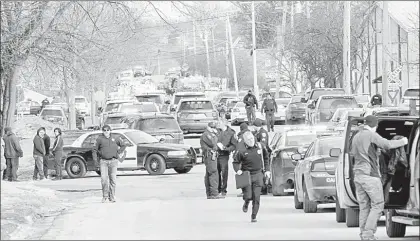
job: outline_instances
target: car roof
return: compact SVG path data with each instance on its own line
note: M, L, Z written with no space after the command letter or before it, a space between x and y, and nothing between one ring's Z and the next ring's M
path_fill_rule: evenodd
M322 95L318 98L329 97L351 97L349 98L353 97L354 99L354 96L352 95L347 95L333 94L325 94L327 95Z
M52 110L63 110L61 107L57 106L46 106L42 109L45 110L47 109Z
M310 91L323 90L332 90L330 91L335 90L343 90L344 92L344 89L342 88L315 88Z
M174 116L171 115L167 113L148 112L147 112L143 113L134 114L131 114L125 116L129 118L140 119L146 119L163 118L169 118L174 119Z
M174 95L205 95L205 93L203 92L178 92L174 93Z
M212 101L208 98L184 98L180 100L180 104L181 102L194 101L207 101L211 102Z
M111 100L107 101L106 105L107 104L120 103L125 103L134 102L134 101L133 99L129 99L123 100L119 99L121 100Z
M117 130L112 130L111 133L126 134L124 133L136 131L139 132L144 132L139 130L133 129L115 129ZM101 134L103 133L102 130L97 130L83 134L86 135L97 134Z
M134 96L138 97L136 96L141 96L156 95L165 95L165 92L161 91L154 91L152 92L153 91L149 92L139 93Z

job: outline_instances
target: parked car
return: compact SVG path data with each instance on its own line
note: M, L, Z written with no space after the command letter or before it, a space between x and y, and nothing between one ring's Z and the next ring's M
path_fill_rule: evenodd
M218 121L218 115L217 111L215 107L209 99L205 98L189 98L180 100L178 107L175 114L178 122L184 134L187 133L203 133L206 129L209 122Z
M228 120L232 119L231 118L231 113L233 108L235 107L236 103L241 102L241 100L237 99L228 99L226 102L227 112L226 110L225 118Z
M42 107L38 102L30 100L26 101L23 101L18 103L17 106L15 113L15 115L19 113L19 114L28 115L38 115L40 112L42 108Z
M76 96L75 99L75 107L80 113L88 116L90 115L90 111L91 107L89 102L86 97L82 96Z
M307 106L310 111L309 116L307 116L307 122L313 125L328 122L332 117L337 108L355 108L362 107L356 101L354 96L348 95L321 95L317 100Z
M135 96L138 102L152 102L156 104L158 106L160 111L162 111L162 108L165 104L165 92L161 91L152 91L154 92L149 92L145 93L137 94Z
M196 162L196 155L194 150L190 145L162 143L152 136L142 131L130 129L123 129L121 130L114 130L110 133L115 137L120 137L127 146L123 156L123 161L118 164L118 170L124 171L145 170L151 175L160 175L164 173L166 169L173 169L178 173L187 173L192 169ZM70 178L80 178L85 176L87 171L96 171L99 175L100 172L93 162L92 151L98 137L102 135L102 131L94 131L83 134L73 142L72 146L65 146L63 149L64 153L62 163L63 166ZM54 161L51 157L48 162L52 163Z
M51 104L52 105L59 106L63 109L65 113L68 113L69 111L69 107L68 103L62 101L58 99L56 99L52 101Z
M333 147L340 146L344 139L342 136L335 136L333 137L321 137L315 140L308 148L304 156L300 154L293 154L292 159L298 162L294 171L296 183L294 193L294 203L296 209L302 209L303 207L305 213L313 213L317 212L317 205L327 203L335 203L336 196L335 181L335 171L338 160L338 153L331 155L330 151Z
M340 88L314 88L316 89L312 89L309 93L305 94L305 101L307 108L306 107L305 114L306 118L305 120L307 124L312 124L310 123L311 117L311 109L307 107L318 99L320 96L325 95L345 95L345 93L344 89Z
M410 100L414 99L416 103L416 107L417 113L419 113L420 105L420 90L417 86L417 88L410 88L406 89L402 98L401 99L399 107L408 108L409 108L410 102Z
M286 122L286 110L287 106L291 99L292 98L278 98L280 99L275 99L278 109L278 111L274 113L275 117L275 123L280 123L285 124Z
M133 103L135 100L131 98L127 98L129 99L120 99L110 100L106 102L105 108L101 114L100 115L100 123L102 126L108 114L115 113L119 111L121 105L125 103Z
M68 124L67 116L63 109L61 107L57 106L46 105L40 112L40 117L45 120L62 125L67 126Z
M296 95L291 97L289 102L286 107L285 114L286 124L288 125L304 123L306 115L305 116L306 105L303 101L304 101L304 96Z
M332 118L330 119L329 124L332 127L340 127L344 126L344 123L348 120L348 116L359 117L364 115L362 114L366 111L362 108L338 108L335 112Z
M336 177L337 200L336 205L336 222L345 222L348 227L359 227L359 206L357 200L355 191L353 167L354 163L354 157L350 154L352 138L360 130L360 126L364 121L363 117L350 117L345 125L345 131L343 137L345 138L344 142L341 146L337 146L337 152L341 151L335 175ZM410 116L378 116L378 124L376 132L381 136L387 139L392 139L395 135L399 135L407 137L411 146L413 139L410 135L416 122L418 122L418 118ZM392 189L394 190L389 192L389 201L385 203L385 209L401 209L405 208L410 197L410 177L406 175L406 171L411 171L411 166L409 170L401 170L396 172L392 180Z
M174 94L171 103L170 109L170 113L175 113L177 109L178 105L181 100L181 99L192 98L206 98L206 97L205 93L201 92L177 92L175 93Z
M237 102L233 109L232 107L231 117L231 121L232 125L238 125L245 122L247 123L247 116L245 108L245 104L242 102ZM266 122L265 117L260 111L256 110L255 111L255 115L256 119L259 119L263 121L264 124ZM252 124L254 123L249 123Z
M419 226L420 213L419 209L420 195L420 157L419 153L420 147L420 121L418 121L413 127L409 139L409 144L407 148L407 153L410 170L409 198L405 196L403 197L406 202L402 203L403 209L393 208L389 208L385 210L386 222L386 232L389 237L404 237L405 235L407 225L415 226Z

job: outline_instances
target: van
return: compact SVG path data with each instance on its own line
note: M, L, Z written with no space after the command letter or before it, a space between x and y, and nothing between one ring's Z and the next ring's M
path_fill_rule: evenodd
M218 120L218 113L215 107L209 99L205 98L189 98L187 99L183 99L180 101L176 111L176 117L181 128L184 134L189 133L203 133L207 128L209 122L213 122Z

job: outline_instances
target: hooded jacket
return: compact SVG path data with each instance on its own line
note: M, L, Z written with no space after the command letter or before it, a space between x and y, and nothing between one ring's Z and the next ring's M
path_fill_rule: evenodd
M16 158L21 157L23 156L23 152L20 145L19 141L15 134L12 132L10 128L5 128L5 136L3 136L4 144L4 157L7 158Z
M33 151L33 155L40 156L45 156L46 154L45 146L43 138L39 136L39 131L40 133L41 128L37 130L37 135L34 137L33 141L34 145Z

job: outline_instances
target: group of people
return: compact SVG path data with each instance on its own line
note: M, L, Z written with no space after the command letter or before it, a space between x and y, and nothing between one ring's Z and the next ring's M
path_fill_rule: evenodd
M54 158L54 164L56 172L56 176L55 180L62 180L62 167L61 162L63 154L63 142L61 128L54 128L55 140L52 148L50 151L51 142L50 138L46 133L46 129L42 127L37 130L37 133L33 140L33 155L35 163L34 167L33 180L38 180L38 175L40 180L44 180L49 178L48 173L48 160L52 155ZM2 180L7 181L14 182L18 181L18 177L17 173L19 166L19 158L23 157L23 152L17 136L13 132L11 127L6 127L4 130L4 135L2 139L2 149L4 149L3 155L6 161L6 167L3 173Z
M249 204L252 202L252 207L251 222L256 222L260 203L260 197L262 189L266 188L267 180L270 179L270 174L269 156L270 150L268 146L268 135L267 131L263 129L261 120L257 119L254 123L255 127L255 132L250 131L246 123L241 124L240 131L237 135L235 131L226 124L224 120L214 123L209 123L207 128L200 138L200 145L203 152L203 161L206 167L205 178L205 186L207 199L223 199L227 194L228 173L229 169L228 164L230 155L233 154L233 168L237 175L241 175L246 171L250 172L251 181L251 185L241 189L244 202L242 210L247 213Z
M268 132L272 131L273 133L274 131L275 118L274 114L278 111L278 107L276 102L272 96L271 93L267 93L267 97L264 100L261 107L261 114L265 114L265 116L267 127ZM253 123L256 119L255 110L258 110L258 101L256 97L252 92L252 90L249 90L247 95L244 96L243 101L244 102L247 115L248 123Z

